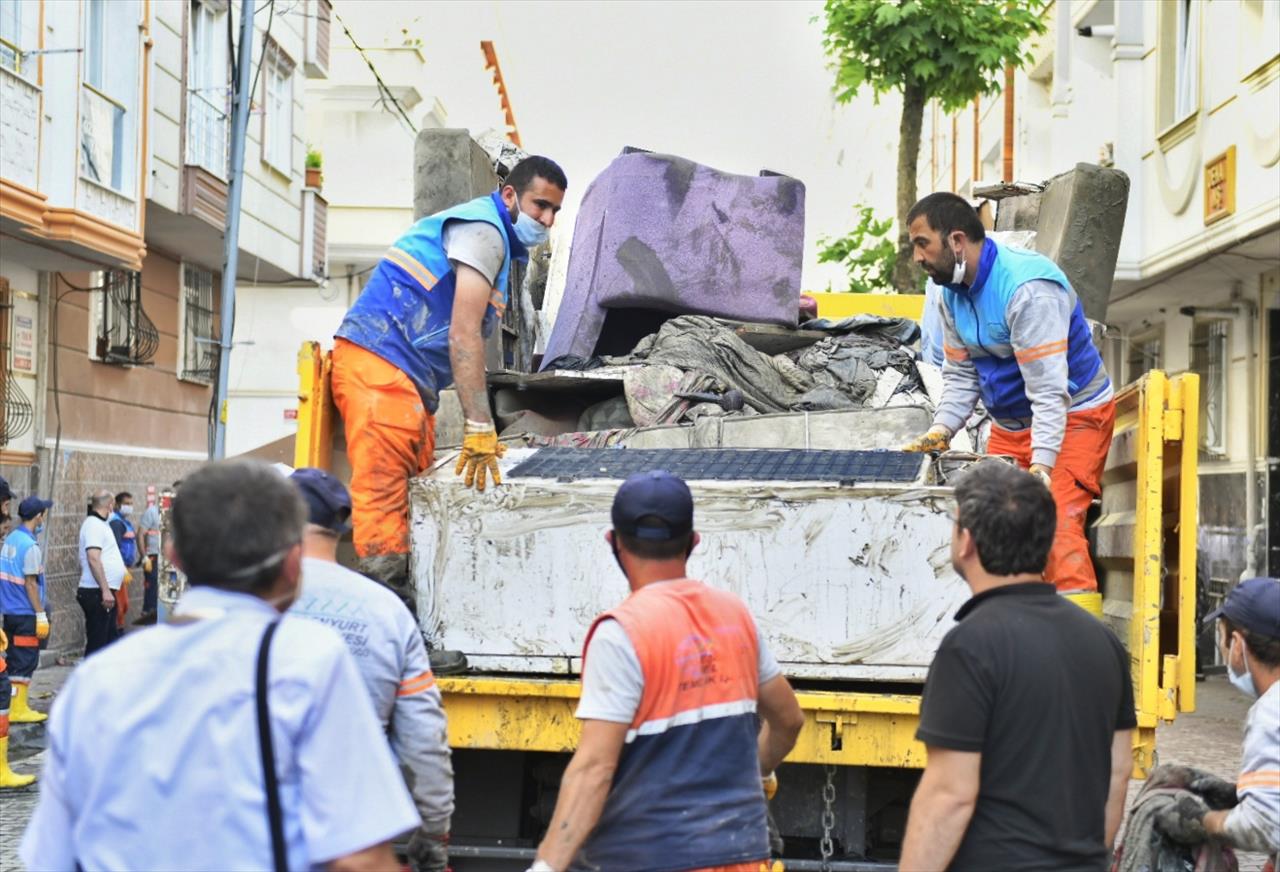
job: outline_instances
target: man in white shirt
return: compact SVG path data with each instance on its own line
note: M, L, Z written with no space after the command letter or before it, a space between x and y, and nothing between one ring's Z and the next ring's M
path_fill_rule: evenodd
M208 464L186 480L173 505L174 557L190 583L170 622L130 635L76 668L53 705L49 722L49 748L38 805L25 833L19 857L31 869L260 869L399 870L388 841L418 825L419 820L350 655L338 634L316 622L282 615L299 593L304 505L290 484L270 467L250 460ZM278 800L279 828L269 824L273 797ZM151 811L159 808L171 824L157 827ZM268 771L274 772L278 790L269 790ZM265 720L267 743L260 741L259 725ZM263 748L271 748L272 766L265 764Z
M354 658L392 748L404 769L422 822L408 843L408 859L415 872L444 872L448 865L447 847L454 801L453 776L445 715L420 628L410 612L390 589L337 563L337 548L340 536L350 529L351 500L345 485L321 469L302 468L290 476L308 507L308 521L303 542L303 589L291 612L328 625L341 633Z
M107 520L114 506L114 498L110 490L98 490L90 499L89 511L80 529L78 555L81 570L77 600L85 616L86 644L85 657L90 655L104 647L117 637L116 594L125 580L126 568L115 536Z

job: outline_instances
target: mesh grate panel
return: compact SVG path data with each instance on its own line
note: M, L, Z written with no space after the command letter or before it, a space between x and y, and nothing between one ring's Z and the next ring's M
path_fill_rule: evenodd
M622 479L634 473L662 469L689 480L755 480L911 483L919 478L925 455L894 451L845 451L778 449L588 449L554 447L541 449L506 474L508 478L531 477L562 479L606 478Z

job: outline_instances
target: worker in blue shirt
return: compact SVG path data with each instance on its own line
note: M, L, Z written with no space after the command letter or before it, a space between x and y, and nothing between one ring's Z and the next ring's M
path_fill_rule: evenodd
M546 157L530 156L516 164L499 190L418 220L387 251L337 331L332 358L331 392L344 423L351 478L353 541L361 572L390 586L415 611L408 575L408 482L433 464L435 439L434 417L442 390L454 384L465 419L463 446L457 469L468 486L484 491L487 477L500 484L497 460L502 454L488 399L485 366L485 340L496 328L506 309L508 278L513 261L527 261L529 250L545 242L568 185L563 169Z
M9 641L5 653L12 690L9 718L11 723L42 723L48 716L29 707L30 685L39 660L39 649L49 636L50 626L47 611L43 555L37 540L53 502L30 495L19 504L20 524L9 533L0 547L0 611L3 615L3 629Z
M52 707L40 799L20 846L20 860L31 869L380 869L398 868L389 841L419 825L419 819L347 647L333 630L314 621L284 615L300 591L305 506L290 483L269 466L252 460L208 464L186 479L172 506L174 557L190 584L171 621L131 635L89 657L73 672ZM156 826L157 809L169 824Z

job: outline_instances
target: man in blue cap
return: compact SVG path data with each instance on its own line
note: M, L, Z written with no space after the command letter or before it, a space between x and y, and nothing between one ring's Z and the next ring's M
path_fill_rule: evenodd
M1217 839L1241 851L1266 852L1272 872L1280 869L1280 578L1254 578L1242 581L1206 619L1206 624L1217 623L1219 649L1232 684L1255 701L1246 719L1241 772L1234 785L1221 779L1200 779L1199 790L1215 805L1232 807L1215 811L1200 797L1188 794L1154 820L1157 827L1172 839L1191 845Z
M772 772L793 746L805 717L745 604L735 595L687 577L686 561L701 539L693 526L693 499L687 484L665 471L634 474L619 488L612 506L613 528L605 537L633 592L622 604L598 617L587 635L578 718L583 722L580 743L562 778L556 809L532 867L535 872L561 872L567 868L673 870L756 868L770 856L765 795L776 783Z
M444 872L448 864L447 850L453 807L453 777L446 719L423 639L415 619L391 590L337 563L339 537L351 529L351 499L344 484L321 469L303 468L290 477L308 507L308 522L304 530L301 593L290 612L327 624L341 634L353 656L395 755L412 776L407 781L422 822L407 844L410 863L415 872Z
M30 495L20 503L18 513L21 522L5 539L0 549L0 612L3 616L3 629L8 640L5 655L13 688L9 719L12 723L37 723L45 720L48 716L29 707L29 689L39 658L39 651L49 634L43 557L37 541L53 502Z

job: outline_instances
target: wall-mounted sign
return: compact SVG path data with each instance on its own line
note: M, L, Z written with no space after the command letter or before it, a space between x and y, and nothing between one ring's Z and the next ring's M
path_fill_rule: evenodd
M1216 222L1234 213L1235 209L1236 179L1236 149L1234 145L1221 154L1206 162L1204 172L1204 222L1206 226Z
M12 372L32 375L36 374L36 339L38 312L38 302L24 295L13 296L13 312L11 348Z

